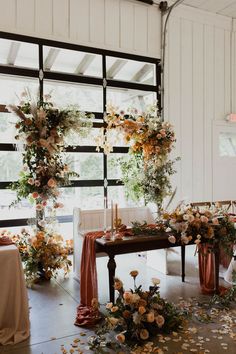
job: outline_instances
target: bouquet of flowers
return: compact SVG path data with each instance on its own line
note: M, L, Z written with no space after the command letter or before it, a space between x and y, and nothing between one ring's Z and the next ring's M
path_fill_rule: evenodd
M102 132L101 136L98 140L98 148L102 147L106 153L112 151L112 145L109 139L109 135L110 131L115 130L122 134L126 142L130 144L129 153L128 157L120 161L122 172L122 179L125 185L126 195L134 200L140 200L143 196L146 202L154 202L160 208L165 197L171 193L171 185L168 177L174 173L173 165L174 161L169 160L168 156L172 149L175 141L175 137L173 129L170 123L162 121L158 111L157 106L152 106L147 108L147 112L139 115L137 111L133 109L126 113L122 111L116 114L116 108L112 107L108 108L108 113L105 119L107 123L106 133Z
M171 213L163 213L162 217L166 226L168 227L169 231L173 230L174 234L169 236L169 241L172 243L180 243L187 244L191 241L198 245L202 242L210 244L213 246L216 244L220 245L231 257L233 254L232 244L236 244L236 231L232 216L218 209L209 209L201 210L198 208L194 208L190 206L180 205Z
M23 169L17 182L12 183L11 188L17 192L17 203L23 198L27 198L36 203L36 210L43 210L47 204L47 199L52 199L55 203L54 207L58 207L56 201L59 194L58 187L70 185L70 176L78 176L78 174L70 170L68 165L64 162L62 153L65 148L65 138L70 134L74 133L82 135L86 135L92 126L91 115L81 111L77 107L73 106L61 110L55 107L49 101L41 102L36 104L30 101L23 101L20 106L9 106L9 109L15 113L18 117L18 121L15 126L18 132L15 138L24 143L23 160Z
M119 333L116 336L116 340L119 344L123 344L131 346L144 343L147 340L159 333L169 333L179 329L183 322L184 314L172 304L168 302L160 296L159 287L160 280L156 278L151 279L153 284L148 291L142 290L142 286L136 286L136 278L139 272L135 270L130 272L130 274L134 280L134 290L125 291L123 287L122 281L115 277L114 286L118 293L118 295L115 304L109 302L106 306L108 313L105 319L105 324L103 328L103 333L114 331ZM92 349L98 348L100 344L104 345L104 336L100 342L98 337L94 337L91 346Z
M27 284L31 285L42 278L49 280L53 276L57 275L58 270L63 269L65 274L69 272L71 264L71 261L67 258L69 249L64 245L62 236L56 233L47 231L44 229L36 232L33 237L26 229L22 229L20 234L13 236L12 238L19 250L24 266Z

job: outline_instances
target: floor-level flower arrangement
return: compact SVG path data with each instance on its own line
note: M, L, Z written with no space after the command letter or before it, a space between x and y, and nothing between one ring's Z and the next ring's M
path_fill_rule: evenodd
M92 337L90 343L90 348L96 352L106 353L106 351L111 349L117 351L127 348L134 348L139 345L143 345L159 334L167 334L178 330L182 327L185 316L183 310L178 308L173 304L168 302L160 296L159 285L160 281L156 278L152 278L152 284L148 290L143 290L141 285L136 286L136 278L139 271L131 271L130 274L134 280L134 288L127 291L124 289L122 281L115 277L114 286L118 294L115 303L108 303L106 306L107 314L104 319L104 324L100 326L96 336Z

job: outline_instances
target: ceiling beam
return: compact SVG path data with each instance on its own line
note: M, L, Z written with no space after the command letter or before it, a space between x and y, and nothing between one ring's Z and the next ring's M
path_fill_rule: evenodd
M92 62L95 58L97 56L90 54L85 54L83 58L77 67L75 71L75 74L84 75L86 71Z
M54 48L50 48L50 49L46 58L44 62L44 70L50 71L60 51L60 49Z
M107 78L110 79L114 79L115 77L118 73L124 66L125 65L127 64L128 60L121 59L117 59L112 65L108 71L107 72Z
M19 42L12 42L10 47L7 59L7 65L14 65L18 54L18 52L20 48L21 43Z
M131 78L131 83L132 81L137 82L141 82L152 70L153 72L153 66L149 64L144 64L140 70Z

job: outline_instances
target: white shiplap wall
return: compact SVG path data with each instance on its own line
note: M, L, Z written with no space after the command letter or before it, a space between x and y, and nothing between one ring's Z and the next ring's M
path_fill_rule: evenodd
M182 157L178 165L178 174L174 176L173 182L177 187L177 194L176 201L186 198L192 201L210 200L214 199L212 192L213 171L212 151L213 145L212 130L215 121L222 121L230 111L231 79L231 62L230 58L231 54L230 34L232 22L229 18L181 6L174 10L169 24L167 57L165 69L165 116L174 124L177 137L176 155Z
M150 6L131 0L6 0L0 0L0 30L67 42L125 52L159 58L160 56L160 12L157 6Z

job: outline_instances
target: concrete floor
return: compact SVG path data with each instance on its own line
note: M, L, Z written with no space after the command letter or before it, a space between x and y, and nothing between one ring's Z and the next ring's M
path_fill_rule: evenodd
M0 353L17 354L59 354L63 352L63 347L69 353L73 353L72 344L75 339L80 340L79 347L85 353L91 353L87 345L87 338L94 332L74 326L74 322L76 313L76 308L79 303L79 283L73 279L73 273L69 278L65 279L61 276L56 280L52 280L36 286L33 290L29 289L31 331L30 339L15 346L6 346L0 347ZM161 295L171 301L178 302L180 297L187 299L191 297L197 297L202 298L200 294L198 277L197 262L197 258L193 256L194 252L194 247L188 247L186 257L186 282L182 284L180 276L180 255L172 252L168 255L168 264L170 275L166 276L151 268L145 265L145 259L134 254L130 255L125 255L117 257L117 270L116 275L120 277L124 283L127 289L134 286L131 278L129 272L134 269L138 270L137 284L143 284L143 288L149 288L151 277L157 277L161 279ZM207 351L200 351L198 346L194 346L201 337L210 339L203 345L210 353L219 354L227 350L227 354L236 354L236 345L234 340L227 335L216 335L211 330L216 328L216 324L208 324L194 323L190 325L197 328L197 333L193 334L192 344L195 349L191 351L190 347L185 350L181 349L184 338L173 341L169 339L165 340L161 347L167 347L169 353L207 353ZM108 299L108 279L106 267L106 258L97 259L99 291L99 300L101 304L105 304ZM227 343L227 346L222 347L221 342ZM75 347L74 354L79 352ZM236 325L236 315L235 317L235 327Z

